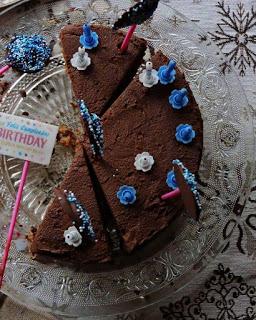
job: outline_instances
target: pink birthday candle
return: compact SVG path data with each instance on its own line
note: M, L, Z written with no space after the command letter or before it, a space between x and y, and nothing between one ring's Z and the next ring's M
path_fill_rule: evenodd
M179 188L176 188L175 190L165 194L161 196L161 198L162 200L173 199L179 196L180 194L181 196L181 192Z
M12 240L14 232L14 230L17 218L19 211L22 198L22 195L27 176L30 162L29 161L25 161L23 168L21 179L18 190L15 202L15 205L12 212L11 221L9 229L6 243L0 269L0 289L2 286L3 278L6 267L7 262L11 245Z
M135 24L131 26L130 26L128 31L125 37L120 49L123 54L124 52L128 50L127 49L129 45L130 40L133 34L136 29L137 25Z
M3 67L0 69L0 77L2 75L12 67L9 65L7 65Z

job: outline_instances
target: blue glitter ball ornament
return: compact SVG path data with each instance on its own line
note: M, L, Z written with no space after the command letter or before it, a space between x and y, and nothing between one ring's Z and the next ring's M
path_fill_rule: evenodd
M172 170L168 172L166 182L168 186L169 187L173 189L176 189L178 187L177 184L175 176L174 170Z
M176 90L176 89L172 91L170 96L169 97L169 102L173 108L179 110L187 106L188 102L189 102L187 89L185 88L180 89L182 90Z
M188 144L191 143L194 138L195 138L196 134L191 125L187 124L181 124L176 128L176 132L175 136L177 140L178 141L184 144Z
M92 31L89 25L85 24L83 26L83 35L80 36L80 43L84 48L88 49L92 49L98 46L99 42L99 37L97 33Z
M176 72L175 69L176 63L174 60L170 60L168 64L169 65L164 65L159 68L158 75L160 83L166 85L175 81Z
M124 185L120 187L117 193L117 196L120 201L120 203L124 205L128 205L133 204L136 200L136 192L135 188L131 186Z
M7 55L6 57L7 63L18 70L23 72L30 73L39 71L45 67L47 61L51 55L51 50L48 46L43 36L39 35L25 36L27 35L20 35L18 36L14 36L10 42L6 47L7 51Z

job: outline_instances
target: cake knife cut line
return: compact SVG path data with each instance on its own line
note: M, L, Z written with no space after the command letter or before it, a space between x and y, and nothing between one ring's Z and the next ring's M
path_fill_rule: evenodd
M106 231L109 242L110 243L111 251L113 255L120 254L122 250L122 244L121 237L117 228L117 226L111 210L108 204L105 196L97 177L92 165L88 157L86 152L85 147L83 147L84 155L90 173L94 191L95 193L99 209L102 218L103 226Z

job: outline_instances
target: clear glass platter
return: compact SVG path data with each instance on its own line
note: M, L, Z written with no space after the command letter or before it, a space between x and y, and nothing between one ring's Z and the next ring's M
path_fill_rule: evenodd
M81 273L53 264L46 265L32 260L26 249L21 244L31 225L40 223L51 197L52 190L60 181L72 159L72 153L67 149L57 145L49 168L32 164L24 193L22 208L4 280L3 292L26 306L68 319L82 319L86 316L95 316L102 317L138 309L153 304L163 298L174 293L194 278L225 245L221 236L222 228L235 206L242 205L247 197L254 167L253 163L254 143L252 123L246 98L235 74L208 36L185 17L170 7L169 1L161 1L153 17L137 29L137 35L145 38L154 48L162 50L164 54L175 59L184 72L199 105L204 123L204 147L199 174L199 185L203 209L198 224L183 216L182 224L174 240L158 253L134 265L118 270L93 273ZM0 106L0 111L13 113L56 124L64 124L77 130L78 116L70 106L72 95L70 85L64 70L64 64L58 43L58 36L60 28L68 23L98 22L111 25L118 15L135 2L127 0L74 0L68 1L38 1L15 7L2 14L0 30L0 61L4 66L4 47L14 33L40 33L45 35L49 41L55 41L54 56L46 68L37 74L11 74L12 85ZM12 158L0 157L0 258L3 251L11 209L21 174L22 161Z
M0 0L0 9L5 7L8 6L12 5L20 1L21 0Z

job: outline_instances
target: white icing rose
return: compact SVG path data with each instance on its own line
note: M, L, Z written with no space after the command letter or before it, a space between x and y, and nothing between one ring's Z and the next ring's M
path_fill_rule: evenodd
M137 170L140 170L144 172L150 171L154 163L154 158L148 152L144 152L140 154L137 154L136 158L135 156L135 160L134 164Z
M82 237L81 235L75 226L70 226L64 233L65 243L66 243L70 246L72 246L77 247L81 245L82 241Z

